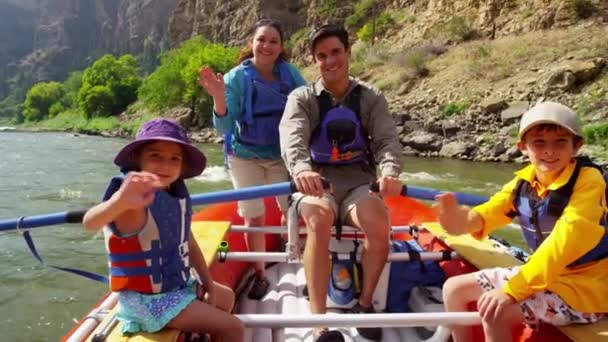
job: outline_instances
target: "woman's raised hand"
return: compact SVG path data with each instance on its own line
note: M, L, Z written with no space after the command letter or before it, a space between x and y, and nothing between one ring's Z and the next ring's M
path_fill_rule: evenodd
M207 66L203 66L199 72L199 83L205 90L208 94L214 98L224 97L225 90L225 86L223 76L221 73L214 74L213 70Z

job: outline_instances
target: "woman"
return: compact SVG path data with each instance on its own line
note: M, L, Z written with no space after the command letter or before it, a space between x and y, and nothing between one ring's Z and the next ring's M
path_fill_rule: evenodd
M213 119L215 128L226 136L227 163L230 170L234 188L240 188L287 181L288 173L280 155L278 125L283 113L288 94L294 89L306 83L297 69L287 62L287 54L284 49L284 37L280 25L276 20L262 19L255 24L247 44L240 53L237 66L224 75L214 73L209 67L205 66L200 70L200 84L214 100ZM238 202L239 215L243 217L246 226L264 226L264 199L256 199ZM260 299L266 294L269 284L266 278L264 262L256 262L254 266L256 273L256 279L248 295L252 299ZM245 234L249 251L265 251L265 243L263 233ZM282 214L283 224L287 207L287 197L281 196L276 199Z

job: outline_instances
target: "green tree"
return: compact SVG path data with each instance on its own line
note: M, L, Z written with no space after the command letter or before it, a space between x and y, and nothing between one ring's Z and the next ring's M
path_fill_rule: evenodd
M50 118L55 117L64 111L65 111L65 106L60 102L62 101L59 101L52 104L49 109L49 116Z
M81 99L81 108L88 118L107 116L116 107L115 102L115 97L111 90L108 86L97 85L88 89Z
M49 110L52 105L60 101L64 95L63 85L58 82L42 82L35 84L28 92L24 104L24 119L27 121L38 121L49 117Z
M82 77L82 86L78 93L78 102L80 107L88 118L99 116L107 116L119 113L136 100L137 96L137 90L141 82L137 74L137 63L135 58L131 54L124 55L117 59L113 55L107 54L98 59L93 65L85 70ZM96 101L101 98L108 102L101 104ZM102 107L97 108L98 104Z
M177 49L168 52L161 55L161 64L142 84L138 92L140 99L151 109L160 110L180 105L190 106L197 112L207 112L211 110L211 99L200 88L197 83L199 69L204 65L210 66L214 71L224 73L234 65L238 52L238 48L229 48L222 45L212 43L199 37L194 37L184 43Z
M83 79L82 81L83 75L83 71L73 71L75 72L70 72L68 77L63 83L65 91L65 94L63 102L66 107L74 108L78 106L78 93L82 87Z

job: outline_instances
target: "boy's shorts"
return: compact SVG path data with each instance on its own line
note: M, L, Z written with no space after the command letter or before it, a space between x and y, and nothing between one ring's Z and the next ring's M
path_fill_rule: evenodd
M300 193L296 193L292 194L293 206L294 204L299 215L301 212L301 203L307 203L311 204L318 203L328 203L335 214L338 214L343 223L348 214L355 206L358 201L365 198L374 198L381 202L385 209L386 209L384 202L380 196L370 194L370 187L367 183L356 187L344 193L329 194L329 192L325 192L323 197L306 196Z
M250 159L244 159L232 156L228 156L228 160L230 172L234 188L237 189L254 186L284 182L288 181L288 172L282 160ZM253 218L263 216L265 212L264 198L251 199L253 200L238 201L238 215L244 218ZM276 200L280 210L285 211L288 209L287 196L277 196Z
M585 324L594 323L603 318L604 314L588 313L583 313L575 310L566 303L556 294L546 290L545 291L534 294L523 301L519 302L523 313L525 323L534 329L538 329L539 324L542 322L557 326L561 326L573 324ZM482 270L475 273L477 282L484 291L489 291L498 288L503 288L507 281L519 273L519 267L511 268L495 268Z

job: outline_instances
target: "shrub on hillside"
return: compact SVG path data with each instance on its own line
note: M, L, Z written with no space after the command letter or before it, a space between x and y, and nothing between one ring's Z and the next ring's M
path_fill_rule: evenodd
M384 64L389 60L390 56L389 48L386 44L380 43L373 46L367 43L360 41L362 42L356 42L352 47L352 55L350 65L350 72L354 75L359 75L371 67Z
M590 0L571 0L571 4L574 11L576 15L579 19L585 19L593 15L593 14L596 10L594 3Z
M339 0L323 0L321 4L320 13L326 16L334 16L337 10L339 4Z
M407 69L411 71L414 75L420 77L424 77L428 75L429 71L426 65L426 58L421 52L417 51L412 51L414 52L409 53L404 56L403 63Z
M441 112L441 117L450 117L454 115L460 114L462 113L468 108L469 104L467 103L450 102L441 106L440 110Z
M385 11L380 14L375 20L375 29L373 28L374 22L367 22L357 33L357 37L361 40L365 42L369 42L373 40L374 36L378 36L383 34L395 24L395 20L390 13Z
M409 72L411 76L418 77L426 77L430 72L427 66L427 63L434 58L445 53L447 49L444 45L424 44L409 49L403 53L397 55L394 59L395 64L406 69Z
M460 41L467 41L473 39L477 36L477 32L464 17L458 16L452 16L443 28L446 33L452 37Z
M360 0L354 7L353 14L346 18L345 25L347 29L352 29L358 27L367 19L377 2L376 0Z
M64 95L63 85L58 82L42 82L35 84L28 92L24 104L24 109L23 113L25 121L39 121L48 117L49 115L49 111L52 105L60 101Z
M585 127L583 130L585 141L586 144L597 145L602 146L608 149L608 124L601 124Z
M417 19L415 14L411 11L407 9L401 9L393 11L392 10L391 14L393 18L396 22L404 24L410 24L415 23Z
M288 49L293 51L294 47L301 45L304 42L308 42L308 35L310 31L308 27L304 27L293 33L289 38L286 44L286 45Z

